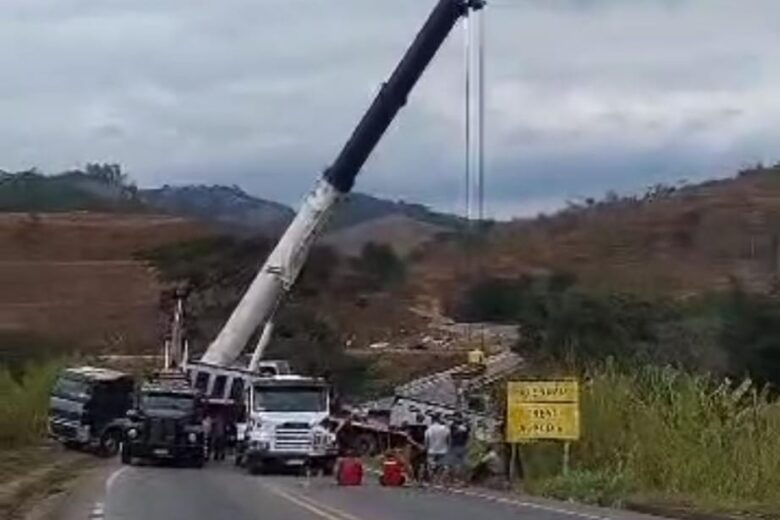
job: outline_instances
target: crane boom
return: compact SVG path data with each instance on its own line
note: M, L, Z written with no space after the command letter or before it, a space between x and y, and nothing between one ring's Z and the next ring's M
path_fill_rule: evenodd
M439 0L432 12L390 77L384 84L334 162L323 174L312 192L304 200L301 208L283 235L224 326L201 359L203 363L220 366L230 365L238 358L255 331L270 320L283 296L290 288L299 274L311 247L338 201L352 189L357 175L400 109L404 106L411 91L458 20L470 12L484 7L486 0Z

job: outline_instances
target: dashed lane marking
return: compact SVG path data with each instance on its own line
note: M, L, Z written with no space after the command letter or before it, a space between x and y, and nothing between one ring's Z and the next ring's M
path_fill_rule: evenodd
M582 518L588 520L614 520L612 517L576 511L515 499L466 490L460 489L448 488L440 486L430 486L435 489L453 494L482 499L497 503L549 512L572 517Z
M101 502L96 502L88 516L89 520L103 520L104 516L104 504Z

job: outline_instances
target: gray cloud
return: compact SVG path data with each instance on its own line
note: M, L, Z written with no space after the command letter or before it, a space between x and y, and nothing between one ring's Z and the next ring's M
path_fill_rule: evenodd
M339 3L316 0L192 2L188 0L7 0L0 5L0 164L7 169L33 166L53 171L95 160L120 161L141 185L193 182L236 183L261 196L295 202L330 161L421 24L435 0L343 0ZM780 41L776 26L780 5L776 1L594 0L493 0L488 10L488 208L496 215L526 214L554 207L571 198L602 193L608 189L637 190L653 182L724 174L741 165L776 158L780 104L780 63L773 54ZM463 31L456 30L360 178L358 188L385 196L423 201L449 211L462 209Z

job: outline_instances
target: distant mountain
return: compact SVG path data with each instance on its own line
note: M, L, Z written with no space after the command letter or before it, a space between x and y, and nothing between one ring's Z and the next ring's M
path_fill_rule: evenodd
M268 234L278 234L287 226L294 216L293 210L283 204L251 196L236 186L204 185L170 186L166 185L161 188L140 190L140 198L145 204L154 209L165 213L188 217L213 223L239 231Z
M423 205L401 201L393 201L359 193L353 193L348 198L336 211L329 224L329 230L336 230L349 227L367 221L393 215L402 215L417 221L428 223L448 229L457 229L463 226L465 222L461 217L449 214L436 212Z
M53 175L45 175L35 170L10 173L0 170L0 212L52 212L85 211L120 213L125 212L153 212L185 217L217 225L223 229L241 233L275 235L281 233L296 215L289 206L253 196L236 186L206 185L164 186L160 188L138 189L127 177L116 164L87 164L84 169L72 170ZM388 200L354 192L336 210L325 232L334 233L360 225L357 230L333 242L352 246L365 242L367 236L381 242L384 235L396 237L396 245L409 242L405 237L413 234L414 223L426 224L416 228L425 237L462 228L464 220L459 217L434 211L420 204Z
M143 209L143 203L138 199L136 186L128 183L117 165L87 165L85 170L74 170L55 175L44 175L33 169L16 173L0 172L0 212L60 212L84 210L108 212L135 212Z

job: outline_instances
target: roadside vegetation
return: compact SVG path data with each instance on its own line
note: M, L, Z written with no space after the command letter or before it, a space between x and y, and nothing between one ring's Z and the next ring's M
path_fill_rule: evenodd
M45 436L49 393L61 364L55 361L29 363L13 372L0 364L0 450L14 448L38 442Z
M552 443L529 444L521 448L525 490L549 496L612 505L631 502L675 505L707 510L780 515L780 319L780 296L773 294L750 294L735 285L729 293L705 295L685 301L653 299L583 287L572 275L555 274L546 277L484 280L466 289L452 311L462 319L517 324L520 333L516 349L550 374L578 374L583 382L582 409L583 440L572 445L571 472L562 474L562 446Z
M565 476L561 474L560 446L528 446L524 448L527 490L559 498L571 498L607 505L621 505L628 501L695 507L703 510L773 514L780 512L780 407L780 401L771 397L767 387L760 387L747 378L741 381L720 380L704 375L695 375L673 368L647 367L626 369L609 362L588 372L583 393L582 410L583 440L573 445L571 472Z

